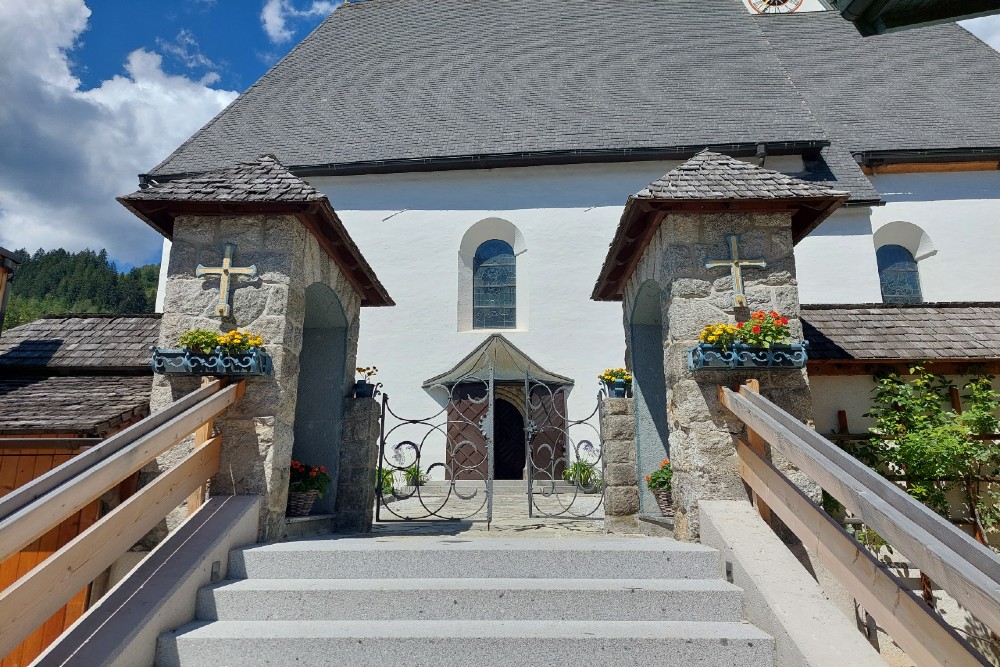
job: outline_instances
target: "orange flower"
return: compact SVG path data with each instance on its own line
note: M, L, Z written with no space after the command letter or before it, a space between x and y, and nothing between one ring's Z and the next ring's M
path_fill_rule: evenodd
M775 311L771 311L770 316L771 314L771 317L776 319L780 319L781 317L779 313Z
M314 477L318 474L317 473L316 471L312 471L308 474L312 477Z

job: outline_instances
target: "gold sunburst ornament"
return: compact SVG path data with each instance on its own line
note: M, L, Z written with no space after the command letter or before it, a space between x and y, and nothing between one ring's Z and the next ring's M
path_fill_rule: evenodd
M748 0L750 7L756 12L760 14L768 14L791 13L797 11L802 5L805 0Z

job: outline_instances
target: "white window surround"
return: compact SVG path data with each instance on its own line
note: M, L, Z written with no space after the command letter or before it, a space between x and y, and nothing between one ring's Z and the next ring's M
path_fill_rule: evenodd
M922 260L934 255L938 252L930 238L923 229L912 223L905 221L893 221L879 227L873 234L873 242L876 249L889 245L897 245L907 249L918 263Z
M457 273L458 286L457 295L457 331L479 334L521 332L528 331L528 298L529 265L526 259L527 248L523 235L517 227L507 220L491 217L476 222L464 234L459 245ZM516 290L517 324L516 329L474 329L473 324L473 285L474 263L476 251L484 242L494 239L504 241L512 247L517 258L517 283Z

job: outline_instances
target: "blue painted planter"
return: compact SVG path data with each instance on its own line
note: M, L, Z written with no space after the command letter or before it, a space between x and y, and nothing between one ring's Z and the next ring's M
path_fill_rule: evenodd
M703 343L688 349L688 366L690 370L712 369L717 370L757 368L765 368L769 370L791 370L803 368L809 359L806 349L807 342L798 343L786 345L776 345L770 348L753 347L739 343L725 350L720 346Z
M196 354L186 348L174 349L153 347L150 364L154 373L170 375L221 376L236 376L245 377L270 375L272 371L272 360L269 354L261 348L253 348L244 353L232 354L225 353L218 346L211 354Z
M372 398L376 389L376 385L368 382L365 380L357 380L355 386L355 396L358 398Z

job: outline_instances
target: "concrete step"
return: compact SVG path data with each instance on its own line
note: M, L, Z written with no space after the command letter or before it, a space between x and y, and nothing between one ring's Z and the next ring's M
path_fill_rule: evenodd
M231 553L229 574L230 578L283 579L354 579L495 578L547 578L558 577L604 579L717 579L720 575L720 558L717 551L698 544L684 543L665 538L479 538L406 536L305 540L256 546L235 550Z
M721 580L629 579L432 579L253 579L227 582L198 591L197 618L204 621L387 620L524 620L659 621L738 621L742 618L742 590Z
M260 665L367 665L382 667L387 665L482 666L577 666L598 663L610 666L657 665L663 667L774 667L773 639L746 623L624 621L595 623L588 621L415 621L226 621L190 624L159 638L156 664L162 667L185 665L249 667Z

